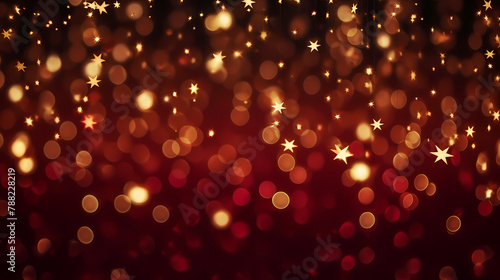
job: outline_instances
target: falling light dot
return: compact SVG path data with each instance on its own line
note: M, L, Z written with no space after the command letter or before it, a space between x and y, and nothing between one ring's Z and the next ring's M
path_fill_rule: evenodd
M357 181L361 181L360 182L367 180L370 175L370 168L364 163L361 162L354 164L350 170L350 174L351 178Z
M149 193L148 192L145 188L137 186L133 186L135 187L130 188L127 195L130 199L133 204L137 205L141 205L148 201L149 197Z
M230 223L231 217L229 212L225 210L219 210L212 216L212 220L213 224L216 228L223 229L227 227Z
M149 109L153 106L154 100L154 95L151 91L147 90L145 90L138 95L136 99L137 106L138 106L140 110L145 111Z
M375 216L370 212L365 212L360 215L359 222L362 228L369 229L375 224Z

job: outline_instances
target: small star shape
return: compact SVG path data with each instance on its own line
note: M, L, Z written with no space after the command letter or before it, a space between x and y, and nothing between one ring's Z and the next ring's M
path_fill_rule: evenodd
M380 119L377 121L376 122L373 118L373 123L371 124L374 128L372 129L374 130L378 129L381 130L381 125L382 127L383 123L381 123L381 119Z
M483 6L485 7L485 11L489 10L487 9L492 9L491 2L491 0L487 2L488 1L484 0L484 4Z
M214 53L213 55L215 60L219 62L223 62L221 61L227 56L222 56L222 51L220 51L220 52L216 54Z
M498 111L497 111L492 114L494 118L494 120L500 121L500 110Z
M355 14L357 9L358 9L357 6L357 4L353 4L351 8L351 13Z
M273 107L274 109L273 113L278 112L281 114L282 114L282 110L287 109L283 106L284 102L280 103L279 103L275 101L275 105L272 105L272 109Z
M467 137L469 137L467 136L473 137L473 133L474 133L476 132L472 129L474 129L473 125L472 127L468 127L467 131L466 129Z
M242 1L245 5L244 8L251 7L249 8L253 8L252 4L256 3L254 2L256 1L248 0L244 0Z
M349 146L348 146L343 149L339 149L341 148L337 145L335 145L335 149L331 149L335 154L336 152L336 158L335 156L334 160L340 159L338 160L343 160L346 165L347 163L346 159L353 156L353 154L348 150Z
M117 0L114 4L114 8L120 8L120 4Z
M195 84L191 83L191 85L189 89L190 89L192 95L193 94L197 94L197 92L199 88L198 89L198 84Z
M10 40L11 32L10 30L3 30L2 36L3 34L4 38L6 38Z
M89 76L89 81L86 83L88 84L92 85L91 86L92 89L94 85L95 86L99 87L99 84L98 83L102 80L97 80L97 76L96 76L93 78Z
M104 62L106 61L101 58L102 54L99 54L99 56L97 56L94 54L93 53L94 57L93 59L90 59L97 64L97 65L102 67L102 62Z
M314 41L316 42L309 41L310 43L311 44L307 47L311 49L310 52L311 52L315 51L313 50L318 51L318 47L322 45L320 45L318 44L318 40Z
M19 61L17 61L17 65L15 66L19 72L20 71L22 70L24 72L25 72L24 68L25 69L28 67L24 66L24 63L22 63Z
M108 3L107 5L105 1L100 5L96 4L96 8L98 9L100 14L104 13L108 13L107 12L105 8L110 5Z
M30 117L29 117L25 119L25 124L26 122L27 126L33 126L33 119Z
M443 150L441 150L436 144L435 146L437 151L436 152L432 152L430 153L436 156L436 158L435 162L437 162L440 160L441 160L447 164L447 162L446 158L451 157L453 157L453 155L447 153L449 147Z
M495 56L494 50L488 51L487 49L485 55L487 59L489 58L493 58L494 54Z
M92 130L93 130L93 126L96 124L97 124L94 120L92 116L85 116L85 119L81 122L85 124L85 125L84 129L89 128Z
M292 152L293 152L293 148L297 147L297 145L294 145L294 141L296 140L292 140L290 143L287 139L285 139L285 143L280 144L285 147L284 150L284 151L289 150Z

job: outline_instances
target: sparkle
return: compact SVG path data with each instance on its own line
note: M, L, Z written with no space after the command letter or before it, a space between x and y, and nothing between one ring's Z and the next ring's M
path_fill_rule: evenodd
M252 4L256 3L254 2L256 1L248 0L244 0L242 1L245 5L244 8L251 7L249 8L253 8Z
M117 0L115 3L114 1L114 8L120 8L120 4Z
M499 111L493 112L494 122L495 120L500 121L500 109Z
M487 49L485 55L487 59L489 58L493 58L494 54L495 56L494 50L488 51Z
M451 157L453 157L453 155L447 153L449 147L443 150L441 150L436 144L435 146L437 151L436 152L432 152L430 153L436 156L436 158L435 162L437 162L440 160L441 160L447 164L447 162L446 158Z
M284 150L284 151L289 150L292 152L293 152L293 148L297 147L297 145L294 145L294 141L296 140L292 140L290 143L287 139L285 139L285 143L280 144L285 147Z
M92 130L93 130L93 126L96 124L97 124L94 120L92 116L89 115L84 117L86 118L81 122L85 125L84 129L89 128Z
M22 63L19 61L17 61L17 65L14 67L16 67L18 71L19 71L23 70L21 71L25 72L25 69L28 67L24 66L24 63Z
M381 119L380 119L377 121L376 122L373 118L373 123L371 124L374 128L372 129L374 130L378 129L381 130L381 125L382 127L383 123L381 123Z
M98 9L100 14L104 13L108 13L107 12L105 8L110 5L108 3L107 5L105 1L100 5L96 4L96 8Z
M347 158L353 156L353 154L348 150L349 146L348 146L343 149L339 149L341 148L337 145L335 145L335 149L331 149L336 155L337 156L333 159L336 160L343 160L346 165L347 163Z
M222 56L222 51L218 52L220 53L215 54L215 53L213 54L214 58L217 62L222 62L222 60L227 56Z
M95 86L99 87L99 84L98 83L102 80L97 80L97 76L96 76L93 78L89 76L89 82L88 80L87 84L90 84L91 88L93 88Z
M208 135L209 137L213 137L215 133L213 129L211 129L210 131L209 129Z
M99 54L99 56L97 56L94 54L93 53L94 58L92 59L91 60L99 66L103 67L102 66L102 62L103 62L106 61L101 58L102 54Z
M318 40L314 41L316 42L309 41L310 45L307 47L311 49L310 52L315 51L313 50L318 51L318 47L322 45L320 45L318 44Z
M273 113L278 112L281 114L282 114L282 110L286 109L287 108L283 107L284 102L280 103L279 103L275 101L275 105L272 105L272 109L273 107L274 109Z
M488 1L484 0L484 4L483 6L485 7L485 11L489 10L487 9L492 9L491 2L491 0L487 2Z
M33 126L33 119L31 117L27 117L25 120L26 125L29 126Z
M355 14L357 10L358 9L357 4L353 4L351 8L351 13Z
M197 92L199 88L198 89L198 84L195 84L191 83L191 85L189 89L191 92L191 94L197 94Z
M5 31L7 30L3 30L2 36L3 34L4 38L6 38L10 40L10 35L11 37L12 33L10 30Z
M473 137L473 133L475 133L474 129L473 131L474 127L473 125L472 127L468 127L467 131L466 129L467 137L469 137L467 136Z

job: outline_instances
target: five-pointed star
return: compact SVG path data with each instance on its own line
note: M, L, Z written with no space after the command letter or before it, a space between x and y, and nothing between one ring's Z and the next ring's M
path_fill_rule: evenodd
M110 5L108 3L107 5L105 1L100 5L96 4L96 8L98 9L100 14L104 13L102 12L107 13L106 9L105 8Z
M290 142L286 139L285 138L285 143L280 144L285 147L284 150L284 151L289 150L292 152L293 152L293 148L297 147L294 143L295 140L293 140Z
M472 127L468 127L468 129L466 131L467 135L465 136L469 137L467 136L473 137L473 133L475 133L474 129L473 131L474 127L473 125Z
M495 56L494 50L488 51L487 49L485 55L487 59L489 58L493 58L494 54Z
M339 149L341 148L337 145L335 145L335 149L331 149L335 154L336 152L336 158L335 156L334 160L340 159L338 160L342 160L347 164L346 158L350 157L354 155L348 151L349 146L348 146L343 149Z
M102 54L99 54L99 56L97 56L94 54L93 53L94 57L93 59L90 59L97 64L97 65L102 67L102 62L104 62L106 61L101 58Z
M273 113L278 112L282 114L282 110L287 109L283 106L284 102L280 103L279 103L275 101L275 105L272 105L272 106L274 109Z
M318 40L314 41L316 42L309 41L310 43L311 44L307 47L311 49L310 52L314 51L314 50L318 51L318 47L322 45L320 45L318 44Z
M351 8L351 13L355 14L357 9L358 9L357 6L357 4L353 4Z
M97 76L96 76L93 78L89 76L89 81L86 83L88 84L92 85L91 86L92 89L94 85L95 86L99 87L99 84L98 83L102 80L97 80Z
M491 2L491 0L487 2L488 1L484 0L484 4L483 6L485 7L485 11L489 10L487 9L492 9Z
M19 72L20 71L22 70L24 72L25 72L24 68L25 69L28 67L24 66L24 63L22 63L19 61L17 61L17 65L15 66Z
M198 84L195 84L191 83L191 85L189 89L190 89L191 93L192 94L196 94L199 88L198 89Z
M214 53L213 55L215 60L219 62L223 62L221 61L227 56L222 56L222 51L220 51L220 52L216 54Z
M500 121L500 110L498 111L497 111L492 114L494 118L494 120Z
M85 124L85 125L84 129L89 128L92 130L94 125L98 123L94 122L94 121L93 117L88 115L89 116L85 116L85 119L81 122Z
M2 36L3 34L4 38L10 39L11 33L11 31L9 30L3 30Z
M447 163L447 162L446 158L451 157L453 157L453 155L447 153L449 147L443 150L442 150L436 145L435 145L437 152L430 152L437 157L435 161L435 162L439 162L437 161L441 160L445 162L446 165Z
M242 1L245 5L244 8L251 7L249 8L253 8L252 4L256 3L254 2L256 1L248 0L244 0Z
M120 4L117 0L114 4L114 8L119 8L120 6Z
M380 119L377 121L376 122L373 118L373 123L371 124L374 128L372 129L374 130L378 129L381 130L381 126L385 123L381 123L381 119Z
M26 122L27 126L33 126L33 119L30 117L29 117L25 119L25 124Z

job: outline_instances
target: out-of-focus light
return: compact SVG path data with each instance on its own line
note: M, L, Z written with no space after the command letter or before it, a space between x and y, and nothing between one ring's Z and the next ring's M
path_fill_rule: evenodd
M230 223L231 219L230 213L225 210L217 210L219 211L215 212L212 218L213 225L217 228L222 229L226 228Z
M130 199L133 204L137 205L141 205L147 202L149 198L149 192L144 188L139 186L135 186L131 188L130 189L127 195Z
M350 170L350 174L351 178L357 181L361 181L360 182L367 180L370 175L370 168L364 163L360 162L355 164L354 164L352 168Z

